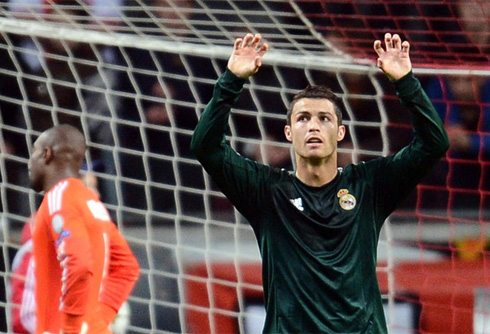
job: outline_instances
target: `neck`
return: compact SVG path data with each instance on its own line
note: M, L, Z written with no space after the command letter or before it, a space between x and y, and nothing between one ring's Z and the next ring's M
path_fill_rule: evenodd
M307 185L315 187L320 187L330 182L334 179L338 172L336 159L329 159L321 163L317 164L313 164L307 161L301 159L297 159L296 177L301 181Z
M58 173L47 179L44 186L44 192L47 192L59 182L65 179L72 178L78 178L80 174L67 170L63 170L65 171L58 171Z

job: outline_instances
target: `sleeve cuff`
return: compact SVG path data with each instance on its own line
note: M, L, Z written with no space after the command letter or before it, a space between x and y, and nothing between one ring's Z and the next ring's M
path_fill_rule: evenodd
M112 307L104 303L99 302L98 309L98 313L101 318L102 318L106 325L110 325L115 318L117 314L117 310L116 310Z
M417 91L421 89L421 85L419 81L414 75L412 71L410 71L410 72L398 80L394 82L395 89L398 97L403 98L411 95Z
M240 93L242 90L244 85L247 80L241 78L237 76L227 68L225 72L222 75L219 80L220 86L236 94Z
M62 318L62 327L61 329L63 333L80 333L83 321L83 315L76 315L65 313L63 313Z

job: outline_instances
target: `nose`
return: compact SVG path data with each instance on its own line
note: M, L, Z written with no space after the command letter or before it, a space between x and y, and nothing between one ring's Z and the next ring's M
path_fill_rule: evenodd
M319 121L316 117L312 117L309 122L308 125L308 132L318 132L320 130Z

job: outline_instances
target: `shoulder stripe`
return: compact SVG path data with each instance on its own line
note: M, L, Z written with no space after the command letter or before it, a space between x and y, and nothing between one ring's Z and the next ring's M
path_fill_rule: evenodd
M66 188L68 184L68 183L67 179L57 184L48 194L48 201L49 215L51 215L60 210L62 201L63 193Z

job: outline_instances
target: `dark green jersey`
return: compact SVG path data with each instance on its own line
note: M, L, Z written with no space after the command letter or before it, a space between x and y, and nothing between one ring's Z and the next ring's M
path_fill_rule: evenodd
M395 83L396 91L403 104L409 108L414 130L414 140L395 155L381 158L340 169L333 181L321 187L312 187L303 183L290 171L275 169L238 155L224 140L230 111L242 91L244 81L227 70L217 82L212 99L206 107L192 138L192 148L202 165L225 194L250 223L257 238L263 264L263 278L266 319L264 333L386 333L387 331L376 273L377 244L381 227L388 216L448 149L448 139L442 123L422 89L419 82L411 73Z

